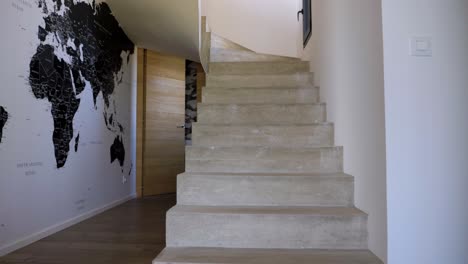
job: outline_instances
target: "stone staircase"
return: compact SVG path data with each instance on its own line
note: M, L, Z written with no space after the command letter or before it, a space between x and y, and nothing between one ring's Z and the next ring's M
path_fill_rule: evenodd
M177 205L167 213L167 248L154 260L154 264L185 263L193 264L212 263L226 264L253 263L367 264L382 264L368 249L367 226L367 214L354 207L354 178L343 173L343 148L334 146L334 125L326 122L326 105L319 102L319 89L313 85L313 74L309 72L309 64L296 59L258 54L211 34L210 68L206 86L203 91L203 103L198 106L198 121L193 128L193 145L186 149L186 172L178 176Z

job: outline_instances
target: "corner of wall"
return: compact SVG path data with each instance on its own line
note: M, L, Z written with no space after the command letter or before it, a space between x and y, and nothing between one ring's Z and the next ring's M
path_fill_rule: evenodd
M386 195L386 166L385 123L383 61L381 22L381 9L379 1L371 0L360 0L345 2L338 0L314 0L312 9L313 15L313 35L307 47L303 50L302 59L311 61L311 68L314 72L316 85L320 85L320 98L327 103L327 112L330 122L335 122L335 134L336 144L344 146L344 165L345 172L355 177L355 196L356 206L369 214L369 248L382 260L387 261L387 224Z

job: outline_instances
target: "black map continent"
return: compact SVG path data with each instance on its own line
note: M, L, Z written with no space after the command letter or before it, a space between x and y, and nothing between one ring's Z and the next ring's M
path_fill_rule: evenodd
M74 149L75 147L75 152L78 152L79 143L80 135L78 134L75 139L75 146Z
M122 141L120 137L116 137L113 144L112 145L110 150L111 162L112 163L116 160L118 160L121 167L122 165L123 167L125 160L125 149Z
M3 129L8 119L8 112L3 108L5 107L0 106L0 144L2 141L3 133Z
M53 0L54 8L48 8L46 0L39 0L39 7L45 15L44 19L45 25L38 28L38 38L41 42L30 62L29 82L34 96L38 99L47 99L51 104L51 113L53 118L54 128L52 137L53 141L57 168L63 167L66 163L74 133L73 122L75 115L80 105L80 101L77 97L85 88L87 80L91 85L95 106L98 95L102 94L106 107L110 106L110 97L113 93L116 86L116 76L121 70L123 63L121 55L124 51L129 54L127 60L134 50L134 45L125 34L106 3L99 3L75 2L71 0ZM72 59L70 63L58 57L59 51L64 52ZM54 39L59 45L55 46L46 43L48 37Z

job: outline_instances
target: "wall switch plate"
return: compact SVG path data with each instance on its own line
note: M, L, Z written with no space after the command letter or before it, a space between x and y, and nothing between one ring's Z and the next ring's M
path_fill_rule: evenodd
M432 46L432 38L430 37L412 37L410 41L411 54L412 56L421 57L432 57L433 53Z

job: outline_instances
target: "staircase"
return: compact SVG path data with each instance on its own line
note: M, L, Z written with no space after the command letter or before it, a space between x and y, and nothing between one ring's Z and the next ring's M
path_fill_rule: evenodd
M203 91L203 103L198 106L198 121L193 128L193 146L186 149L186 172L178 176L177 205L167 213L167 248L154 260L154 264L185 263L195 264L208 263L299 263L322 264L382 264L368 249L367 226L367 214L354 207L354 178L343 173L343 148L334 146L334 125L326 122L326 105L319 102L319 89L313 85L313 74L309 72L309 63L295 59L258 54L212 34L211 38L210 69L206 86Z

